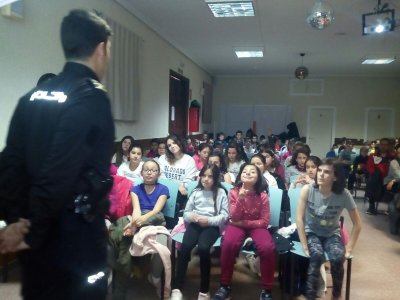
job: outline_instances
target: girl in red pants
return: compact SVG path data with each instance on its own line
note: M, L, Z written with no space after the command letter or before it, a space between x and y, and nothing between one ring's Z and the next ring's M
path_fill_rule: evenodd
M272 295L271 291L273 283L275 266L275 248L273 240L267 229L270 221L270 210L269 199L267 193L263 192L262 179L262 175L259 169L253 164L244 164L241 167L235 183L235 188L231 190L229 195L230 221L226 228L221 248L221 285L214 296L212 300L223 300L230 299L231 291L231 284L235 260L244 240L248 237L251 237L256 245L257 252L260 258L261 274L261 282L262 290L260 296L260 300L272 300Z

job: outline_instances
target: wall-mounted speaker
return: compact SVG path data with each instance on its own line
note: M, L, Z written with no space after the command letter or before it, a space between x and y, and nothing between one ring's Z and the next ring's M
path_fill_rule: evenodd
M23 19L23 0L19 0L14 2L13 2L2 7L1 10L1 14L5 17L13 19L17 19L19 20Z

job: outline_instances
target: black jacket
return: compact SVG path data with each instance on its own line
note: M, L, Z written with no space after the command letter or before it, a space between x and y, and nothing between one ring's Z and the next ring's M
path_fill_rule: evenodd
M51 236L50 232L60 214L71 202L76 194L84 192L86 188L83 176L89 169L102 178L108 177L114 137L114 128L108 96L94 72L83 64L68 62L61 73L56 77L35 88L20 99L11 121L5 149L2 153L0 163L0 203L9 222L14 222L20 217L30 218L31 226L30 231L26 236L25 241L33 249L37 248Z

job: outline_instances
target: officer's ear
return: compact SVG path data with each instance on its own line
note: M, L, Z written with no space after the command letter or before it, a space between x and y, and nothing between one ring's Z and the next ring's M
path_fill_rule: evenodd
M107 43L103 42L99 43L96 47L94 52L95 56L102 57L106 57L107 55Z

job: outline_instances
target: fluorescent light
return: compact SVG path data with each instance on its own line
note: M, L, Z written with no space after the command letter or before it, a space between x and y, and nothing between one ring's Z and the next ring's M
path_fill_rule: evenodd
M205 0L209 7L215 17L236 17L253 16L255 15L252 1L238 0Z
M263 56L263 52L264 48L262 47L239 47L234 49L237 57L240 58L262 58Z
M364 58L362 62L362 64L387 64L392 63L395 59L395 57L392 57L388 58Z

